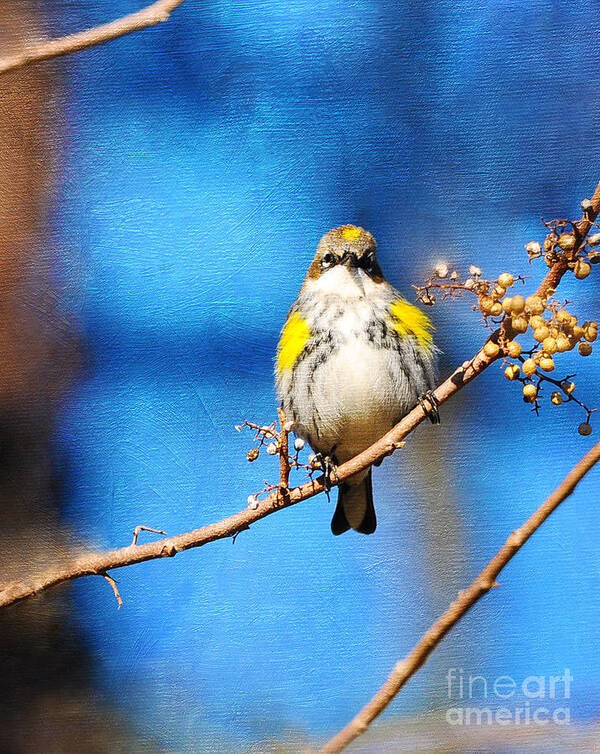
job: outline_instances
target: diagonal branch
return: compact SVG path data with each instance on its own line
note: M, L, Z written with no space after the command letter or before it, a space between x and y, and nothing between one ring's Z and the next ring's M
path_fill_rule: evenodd
M0 587L0 608L31 597L61 583L90 575L104 575L107 571L154 559L175 556L178 552L202 546L210 542L235 536L257 521L279 510L308 499L324 491L322 477L292 489L284 496L279 487L252 509L247 508L223 520L186 533L141 545L133 545L112 551L84 553L25 580L17 580ZM335 485L390 455L400 446L401 441L426 419L426 412L419 404L386 434L363 452L338 467L336 477L331 483ZM452 375L438 386L433 394L440 405L449 399L503 355L503 351L493 357L488 356L482 348L472 359L456 369ZM553 293L569 266L564 253L549 270L537 290L537 295L546 298ZM600 211L600 182L591 200L592 207L576 226L579 244L583 241ZM505 337L510 325L505 323L489 337L494 340Z
M10 71L19 69L31 63L58 57L77 52L86 48L102 44L133 32L167 21L172 11L182 4L183 0L158 0L145 8L116 20L99 26L58 39L40 42L24 50L5 57L0 58L0 75Z
M574 490L577 484L600 459L600 441L581 459L546 500L540 506L517 530L513 531L504 544L468 588L460 592L457 598L423 636L409 654L394 667L387 680L376 694L348 725L332 738L321 750L320 754L332 754L342 751L352 741L365 732L370 724L385 709L413 675L423 666L431 654L451 629L469 610L476 603L496 585L496 578L514 556L552 513Z

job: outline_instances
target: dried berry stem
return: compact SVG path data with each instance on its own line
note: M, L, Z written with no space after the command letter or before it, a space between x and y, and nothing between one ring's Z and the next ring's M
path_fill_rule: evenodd
M290 465L289 450L289 432L287 428L287 422L285 414L281 408L278 408L278 415L281 429L278 449L280 460L280 489L282 497L287 493L289 486Z

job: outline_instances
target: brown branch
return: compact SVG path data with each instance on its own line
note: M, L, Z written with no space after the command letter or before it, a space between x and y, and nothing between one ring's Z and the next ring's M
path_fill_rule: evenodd
M582 458L538 509L516 530L508 538L504 544L468 588L460 592L457 598L422 637L409 654L394 667L387 680L376 694L348 725L332 738L321 750L320 754L331 754L342 751L352 741L366 731L371 722L384 710L412 676L421 668L435 649L450 630L469 610L478 601L496 585L496 579L507 564L552 513L574 490L577 484L600 459L600 441Z
M324 491L322 477L292 489L283 497L279 486L253 508L248 508L220 521L186 533L141 545L134 545L106 552L92 552L83 554L25 580L14 581L0 588L0 608L31 597L61 583L90 575L104 575L107 571L154 559L173 556L182 551L202 546L214 541L235 536L257 521L281 509L308 499ZM419 404L385 435L363 452L338 467L336 477L331 483L335 485L390 455L401 446L403 439L427 418L424 408ZM495 357L488 357L482 348L470 361L465 363L435 389L434 396L441 405L479 375L503 355L502 351ZM538 288L537 295L547 297L553 293L568 267L563 254L550 269ZM592 211L576 225L582 241L600 211L600 182L592 198ZM504 336L504 325L489 337L495 341Z
M136 12L102 25L58 39L39 42L24 50L0 59L0 75L23 67L31 63L58 57L77 52L90 47L99 45L136 31L167 21L172 11L182 4L183 0L158 0L145 8Z

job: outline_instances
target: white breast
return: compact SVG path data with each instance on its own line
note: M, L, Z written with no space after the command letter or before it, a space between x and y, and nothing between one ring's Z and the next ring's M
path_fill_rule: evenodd
M294 379L298 432L306 431L306 437L315 449L328 455L335 446L334 453L340 463L352 457L370 445L391 428L415 402L414 389L410 389L398 350L375 346L366 336L367 324L373 320L373 303L362 297L353 297L345 300L342 314L330 322L335 348L316 364L310 357L298 365ZM301 386L307 386L311 389L303 390Z
M399 372L390 361L398 355L388 350L377 349L363 340L356 340L336 350L327 361L317 367L312 376L312 396L318 424L319 443L330 450L336 444L335 454L341 463L370 445L393 426L403 413L403 405L406 401L406 387L399 379ZM315 435L316 426L310 434Z

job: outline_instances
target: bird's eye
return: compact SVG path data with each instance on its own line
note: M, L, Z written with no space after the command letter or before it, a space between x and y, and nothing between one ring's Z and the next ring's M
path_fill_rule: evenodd
M328 253L324 254L321 261L322 267L325 269L332 266L335 262L335 258L333 254L328 252Z
M361 260L361 266L365 271L370 272L373 270L375 262L375 254L373 250L367 250L363 256Z

